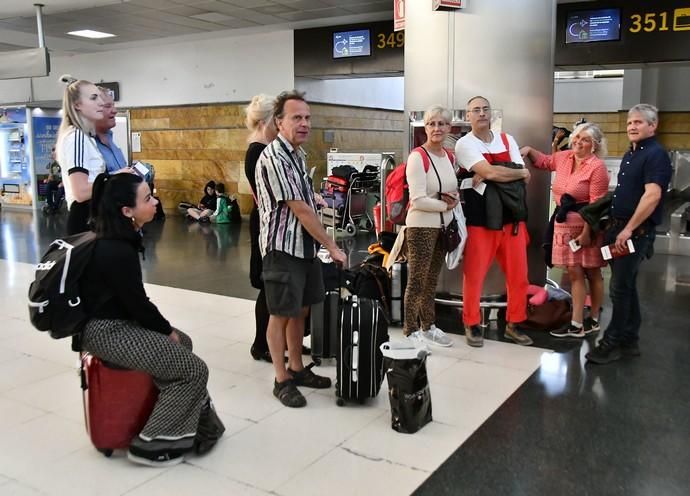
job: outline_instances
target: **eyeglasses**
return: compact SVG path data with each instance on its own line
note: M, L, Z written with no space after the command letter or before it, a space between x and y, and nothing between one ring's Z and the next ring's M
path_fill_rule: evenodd
M447 122L443 121L432 121L425 124L425 125L432 128L436 127L441 128L445 127L449 125Z
M483 107L476 107L469 110L472 114L479 115L482 113L487 114L491 113L491 108L487 106Z

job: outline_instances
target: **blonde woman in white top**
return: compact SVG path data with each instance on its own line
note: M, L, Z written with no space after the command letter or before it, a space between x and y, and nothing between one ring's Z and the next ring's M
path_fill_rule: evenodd
M408 257L408 278L404 301L405 314L404 333L411 340L442 346L452 346L452 341L442 330L435 326L435 290L445 254L440 235L442 216L444 225L449 225L453 218L452 210L458 203L457 181L452 160L442 145L450 130L450 111L440 106L432 106L423 114L427 139L421 147L412 151L407 159L406 172L410 201L406 219L405 239Z
M104 102L100 91L92 82L79 80L64 75L61 79L66 85L62 106L62 120L57 139L57 158L62 170L65 194L69 210L67 225L67 234L74 234L88 230L88 224L93 183L97 175L105 171L105 162L95 142L95 122L103 118Z

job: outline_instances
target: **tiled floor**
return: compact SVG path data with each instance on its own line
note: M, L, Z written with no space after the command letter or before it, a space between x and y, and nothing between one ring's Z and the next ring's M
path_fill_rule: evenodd
M469 349L460 335L453 336L456 345L449 349L435 349L428 363L435 421L413 435L399 434L391 429L386 383L378 397L364 406L336 407L333 390L307 391L308 408L297 410L283 408L271 394L272 366L251 360L248 350L253 338L253 301L156 285L146 286L150 296L170 321L193 336L196 351L210 366L209 389L228 431L215 449L205 457L190 457L183 465L166 469L153 469L133 465L119 452L108 460L92 447L84 429L80 387L75 367L76 357L66 341L55 341L33 329L27 319L26 296L33 266L22 262L0 260L0 287L4 292L0 307L0 420L0 494L108 495L239 494L319 495L324 494L409 494L430 476L539 366L552 352L488 340L483 350ZM327 362L318 371L334 378L335 367ZM400 338L400 329L391 329L392 338Z
M193 334L198 352L211 366L210 388L229 431L214 452L165 471L132 466L121 455L108 461L92 448L84 431L79 383L68 343L56 342L29 328L25 297L32 270L26 263L36 263L49 242L64 231L64 218L0 210L0 496L19 494L263 494L332 494L499 495L686 495L690 486L690 386L689 335L690 257L657 255L642 264L638 283L643 316L641 335L642 356L599 367L586 364L584 356L596 339L558 340L541 331L530 333L537 347L527 349L503 342L503 332L495 326L487 328L485 349L469 349L457 334L455 348L436 351L429 361L434 421L415 435L402 435L390 430L385 384L379 398L364 407L336 408L331 391L308 392L309 407L299 411L285 410L270 394L271 366L251 360L248 351L253 325L251 298L257 293L248 283L249 236L247 226L199 226L175 217L146 226L146 258L141 265L152 297L177 326ZM437 307L437 320L446 331L461 331L458 308ZM353 263L365 256L369 238L360 235L345 246ZM602 323L605 328L612 311L607 294ZM320 369L333 376L333 364Z

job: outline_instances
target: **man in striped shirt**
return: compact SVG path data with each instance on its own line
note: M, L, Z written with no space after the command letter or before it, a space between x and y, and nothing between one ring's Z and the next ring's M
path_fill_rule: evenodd
M323 300L325 293L320 263L316 256L320 244L327 248L334 261L342 265L346 260L346 256L326 232L316 215L313 185L307 172L304 152L300 147L308 138L311 126L311 113L302 93L294 91L280 93L274 107L275 124L279 132L278 137L265 148L258 161L255 174L260 223L259 243L263 260L263 278L270 317L267 330L267 339L276 375L273 393L287 407L303 407L307 401L296 387L328 388L332 385L329 378L316 375L302 363L302 347L305 319L310 306ZM283 358L286 346L288 350L288 365L286 369Z

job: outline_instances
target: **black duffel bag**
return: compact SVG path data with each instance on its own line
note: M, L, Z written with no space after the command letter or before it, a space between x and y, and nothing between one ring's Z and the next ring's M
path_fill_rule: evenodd
M390 319L391 286L388 271L379 265L366 261L348 270L344 270L344 287L351 293L361 298L367 298L377 300L380 302L387 319Z

